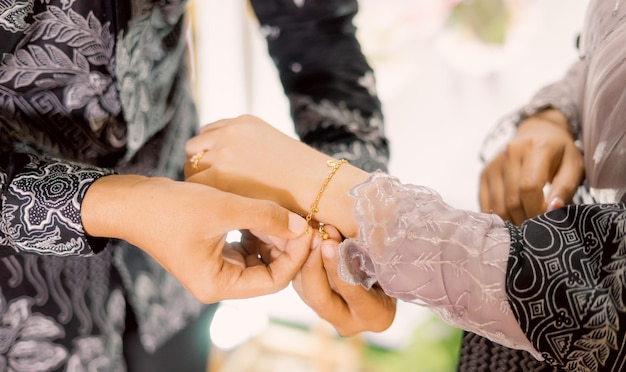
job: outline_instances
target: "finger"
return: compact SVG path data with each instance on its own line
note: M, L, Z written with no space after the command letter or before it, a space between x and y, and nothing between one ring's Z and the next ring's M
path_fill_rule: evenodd
M483 204L481 207L483 212L488 213L495 213L503 219L509 221L513 220L508 213L505 203L504 165L506 153L502 152L485 168L481 176L481 183L485 184L481 188L481 199Z
M247 230L242 230L242 237L241 241L243 246L248 250L250 255L260 256L263 262L268 263L282 251L284 251L287 241L286 239L277 238L258 232Z
M240 241L240 245L244 252L244 253L249 255L253 254L258 255L260 250L260 246L262 242L253 233L248 230L240 230L241 236Z
M273 247L284 252L288 239L278 237L266 234L262 232L254 230L249 231L260 240L264 245Z
M330 286L323 268L323 264L319 247L322 240L317 234L314 233L311 244L311 251L307 259L300 270L296 274L292 282L294 288L303 301L315 311L318 312L320 306L327 299L330 292ZM320 294L326 293L324 300L320 300ZM311 283L314 286L310 287Z
M199 133L193 137L187 140L185 144L185 152L188 159L195 154L201 151L205 150L209 151L214 148L214 142L211 136L207 134L209 132L205 129L208 125L201 129Z
M198 138L194 137L192 146L189 142L193 140L189 139L185 146L186 156L186 160L183 166L184 173L187 177L209 167L204 164L203 160L209 151L209 147L206 141L200 141Z
M493 209L491 201L491 196L490 198L491 192L489 186L489 178L484 169L480 176L479 185L479 204L480 210L484 213L492 213Z
M202 134L207 133L211 131L228 125L233 122L236 118L223 118L207 124L202 126L199 130L199 134Z
M281 254L285 251L288 240L271 236L258 232L247 230L242 230L241 246L246 250L241 254L250 256L249 266L253 266L252 263L257 263L251 258L255 258L259 259L258 264L268 264L276 259Z
M322 238L318 234L314 234L311 246L311 253L300 270L298 274L302 289L307 292L302 293L305 295L307 304L315 309L327 303L326 301L330 300L331 288L324 269L321 255L320 246L322 242Z
M236 245L241 253L244 257L248 266L263 265L270 262L270 258L269 249L265 243L259 239L248 230L241 230L241 242Z
M575 194L578 187L581 183L584 177L584 166L581 153L577 148L571 148L566 148L561 166L557 171L553 178L550 190L547 197L548 205L547 210L550 211L561 207L566 204L571 202Z
M280 206L275 202L264 200L243 197L231 193L231 198L226 198L222 199L224 208L230 211L221 222L225 224L226 231L246 229L270 236L280 239L293 239L303 234L307 225L305 220L300 216Z
M286 287L303 265L309 256L312 234L302 234L300 237L290 240L284 252L276 257L266 266L258 266L246 268L241 274L233 288L232 293L234 293L240 298L269 294L274 293Z
M347 283L340 278L338 272L338 257L337 253L339 244L333 240L326 240L322 242L321 248L324 267L334 291L338 294L347 305L342 308L349 309L351 314L358 314L361 319L361 324L366 326L368 330L377 331L381 331L389 327L393 320L393 313L375 310L384 307L391 307L395 306L395 300L385 295L383 292L376 289L367 290L360 285L352 285Z
M309 257L301 269L294 278L293 287L306 304L312 308L321 318L327 320L336 327L352 321L350 312L348 307L344 300L336 293L332 290L328 275L325 270L320 247L322 240L318 238L316 248L312 250Z
M223 260L233 264L236 265L240 266L243 270L247 265L244 258L245 256L240 253L235 250L237 249L233 249L229 248L226 244L222 252Z
M524 149L519 149L517 145L510 144L507 146L506 159L503 167L504 173L504 201L506 210L511 219L510 221L517 225L524 221L525 217L522 207L519 193L520 181L520 170L524 160L523 155Z
M522 165L519 190L520 190L520 198L525 219L533 217L545 212L546 208L544 189L545 185L550 182L549 175L554 172L553 169L558 167L558 160L553 160L561 157L552 149L544 147L540 148L536 148L532 153L527 154Z
M273 250L273 253L279 252L277 254L273 254L272 260L268 266L268 269L271 273L274 280L285 284L286 285L293 279L297 272L301 270L303 266L310 256L312 240L314 237L314 233L306 233L295 239L288 240L284 251Z

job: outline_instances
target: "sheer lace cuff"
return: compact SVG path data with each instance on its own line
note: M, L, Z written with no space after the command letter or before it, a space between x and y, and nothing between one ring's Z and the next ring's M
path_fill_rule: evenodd
M486 337L505 346L530 351L536 358L542 359L523 333L510 308L505 289L505 278L511 237L505 224L498 216L455 209L444 203L437 192L427 187L401 184L397 178L376 171L367 181L351 190L350 195L355 200L354 215L359 227L358 238L347 239L341 244L339 253L340 261L339 273L346 282L371 287L376 281L389 296L430 308L446 322Z

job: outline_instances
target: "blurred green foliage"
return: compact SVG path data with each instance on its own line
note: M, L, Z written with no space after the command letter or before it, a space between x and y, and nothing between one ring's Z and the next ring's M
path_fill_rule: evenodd
M364 372L454 372L457 368L462 336L462 330L450 326L434 316L421 323L414 331L410 342L404 350L393 351L370 347L366 348L363 359Z
M504 0L463 0L454 6L448 19L447 26L456 28L471 34L484 43L499 44L503 44L505 41L510 20L510 16Z

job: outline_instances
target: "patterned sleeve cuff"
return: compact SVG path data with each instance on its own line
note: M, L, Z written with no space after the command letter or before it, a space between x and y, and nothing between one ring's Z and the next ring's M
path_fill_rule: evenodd
M511 233L511 248L507 270L507 293L512 310L525 334L548 363L559 370L578 371L622 371L626 353L622 342L626 334L626 306L624 302L624 269L626 265L625 244L626 208L625 204L596 204L565 207L525 221L520 229L509 226Z
M574 138L578 138L580 133L580 105L579 100L581 93L581 82L583 79L585 65L584 60L580 60L572 66L561 80L553 84L547 86L537 92L528 104L519 111L519 122L544 110L552 108L557 110L564 115L567 120L570 132Z
M6 248L4 254L8 253L7 247L18 253L64 256L77 255L91 255L98 252L104 248L108 240L89 237L85 234L81 220L81 204L87 190L96 179L113 173L113 171L92 166L75 164L53 159L44 159L32 155L16 154L7 167L11 171L3 171L0 175L5 179L0 183L3 187L2 204L0 219L0 245Z

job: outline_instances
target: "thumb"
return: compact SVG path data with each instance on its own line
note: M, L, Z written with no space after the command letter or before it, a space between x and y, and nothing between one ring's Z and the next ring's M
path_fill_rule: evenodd
M238 226L231 226L232 229L245 229L253 231L262 235L268 235L277 238L291 239L296 238L304 233L307 225L305 219L272 201L240 197L240 201L238 205L231 205L230 208L235 211L236 216L233 222Z

